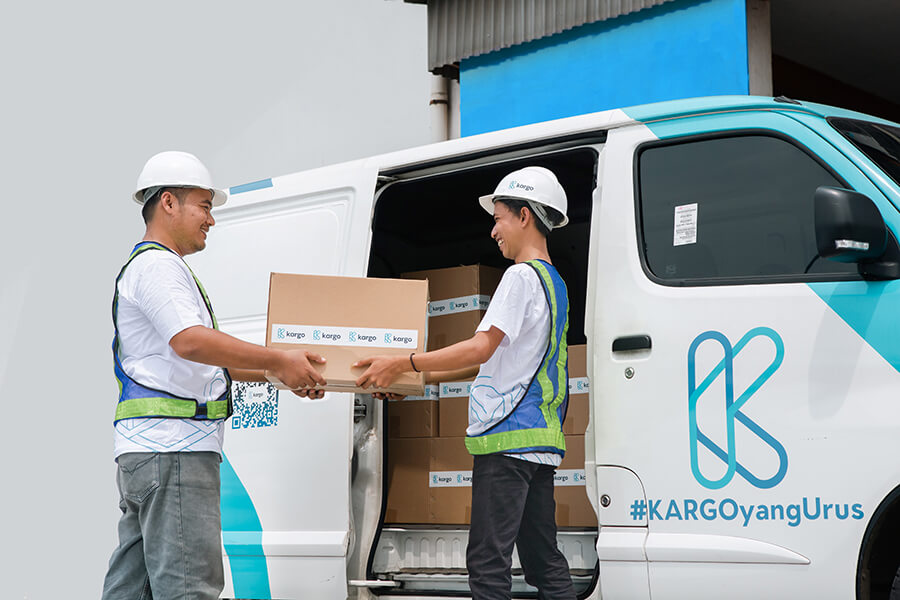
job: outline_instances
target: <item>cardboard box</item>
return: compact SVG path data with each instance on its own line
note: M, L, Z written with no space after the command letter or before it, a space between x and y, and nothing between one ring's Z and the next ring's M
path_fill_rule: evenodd
M271 273L270 282L266 346L283 349L302 349L318 353L327 359L326 365L315 365L328 382L324 390L348 392L372 392L355 387L355 381L364 370L350 366L358 360L375 355L396 355L407 356L412 352L423 352L425 346L428 293L426 283L419 281L370 278L342 277ZM424 379L422 373L405 373L386 391L409 395L422 395L424 388ZM284 389L283 385L267 371L266 378Z
M428 351L445 347L472 337L503 274L503 270L482 265L471 265L458 267L412 272L401 274L402 279L428 280L431 301L429 305L428 338Z
M384 522L402 524L467 525L471 519L473 458L465 448L465 436L395 439L388 440L389 474L387 508ZM597 528L597 519L586 493L584 473L584 436L566 436L567 453L556 473L554 495L556 503L556 518L558 527Z
M472 381L444 382L438 385L439 393L439 429L441 437L465 436L468 422L469 393Z
M460 525L470 524L471 519L472 491L471 482L473 463L473 458L468 452L465 446L465 436L435 438L431 440L431 455L429 479L429 524Z
M426 394L422 396L409 396L402 400L389 400L386 404L388 423L387 431L390 438L422 438L437 437L439 433L439 425L438 416L439 412L438 397L438 386L426 386Z
M563 431L566 436L573 435L583 436L589 421L589 381L587 376L586 345L568 346L569 390L569 398L566 418L563 424Z
M428 504L430 491L428 486L432 438L388 439L388 484L385 523L420 524L428 523L430 518Z
M585 458L585 445L583 436L572 436L566 435L566 454L561 464L557 469L555 479L554 496L556 503L556 521L558 527L569 527L592 528L598 525L596 515L588 499L586 490L584 466Z

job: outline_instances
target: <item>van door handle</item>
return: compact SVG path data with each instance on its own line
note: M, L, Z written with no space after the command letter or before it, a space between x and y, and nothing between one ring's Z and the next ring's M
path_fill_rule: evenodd
M616 338L612 344L612 351L615 352L633 351L640 350L650 350L652 346L650 335L635 335Z

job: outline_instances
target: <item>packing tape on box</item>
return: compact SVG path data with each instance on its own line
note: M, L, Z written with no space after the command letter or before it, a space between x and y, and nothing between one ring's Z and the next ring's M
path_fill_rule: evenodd
M472 470L466 471L433 471L429 472L429 487L435 488L440 487L471 487L472 483ZM586 482L584 469L557 469L554 476L554 486L585 486Z
M440 399L439 398L439 386L435 385L425 385L425 394L421 396L407 396L399 400L390 400L393 401L436 400Z
M554 486L585 486L585 469L557 469L554 476Z
M569 388L569 394L575 394L588 393L590 389L589 379L586 377L579 377L575 378L570 378L568 386Z
M472 384L472 382L448 382L440 384L439 398L469 397Z
M397 348L416 349L418 345L418 330L401 329L361 328L306 325L273 324L271 332L271 342L278 343L384 348Z
M435 471L429 472L429 487L472 487L472 470L466 471Z
M479 310L486 310L490 303L490 296L486 295L471 295L442 300L438 300L429 302L428 313L428 317Z
M440 384L439 398L469 397L471 389L472 382L448 382ZM588 393L590 388L588 377L569 378L569 394L577 394Z

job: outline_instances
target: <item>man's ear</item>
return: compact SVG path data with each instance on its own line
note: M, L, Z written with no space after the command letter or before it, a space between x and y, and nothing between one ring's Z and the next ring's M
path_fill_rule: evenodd
M530 210L526 207L520 207L520 216L519 214L520 221L523 225L527 225L530 213Z
M161 193L159 204L157 208L162 208L165 212L170 214L174 211L174 207L178 200L176 196L171 192L166 190Z

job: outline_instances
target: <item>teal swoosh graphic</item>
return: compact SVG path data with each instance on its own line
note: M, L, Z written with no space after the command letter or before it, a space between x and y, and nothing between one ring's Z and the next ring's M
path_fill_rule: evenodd
M246 489L224 453L221 468L221 498L222 532L225 551L229 559L235 597L256 600L270 600L271 594L266 559L262 545L262 527L255 507Z
M900 304L900 281L882 281L876 282L857 281L853 282L824 282L807 284L827 305L896 370L900 371Z

